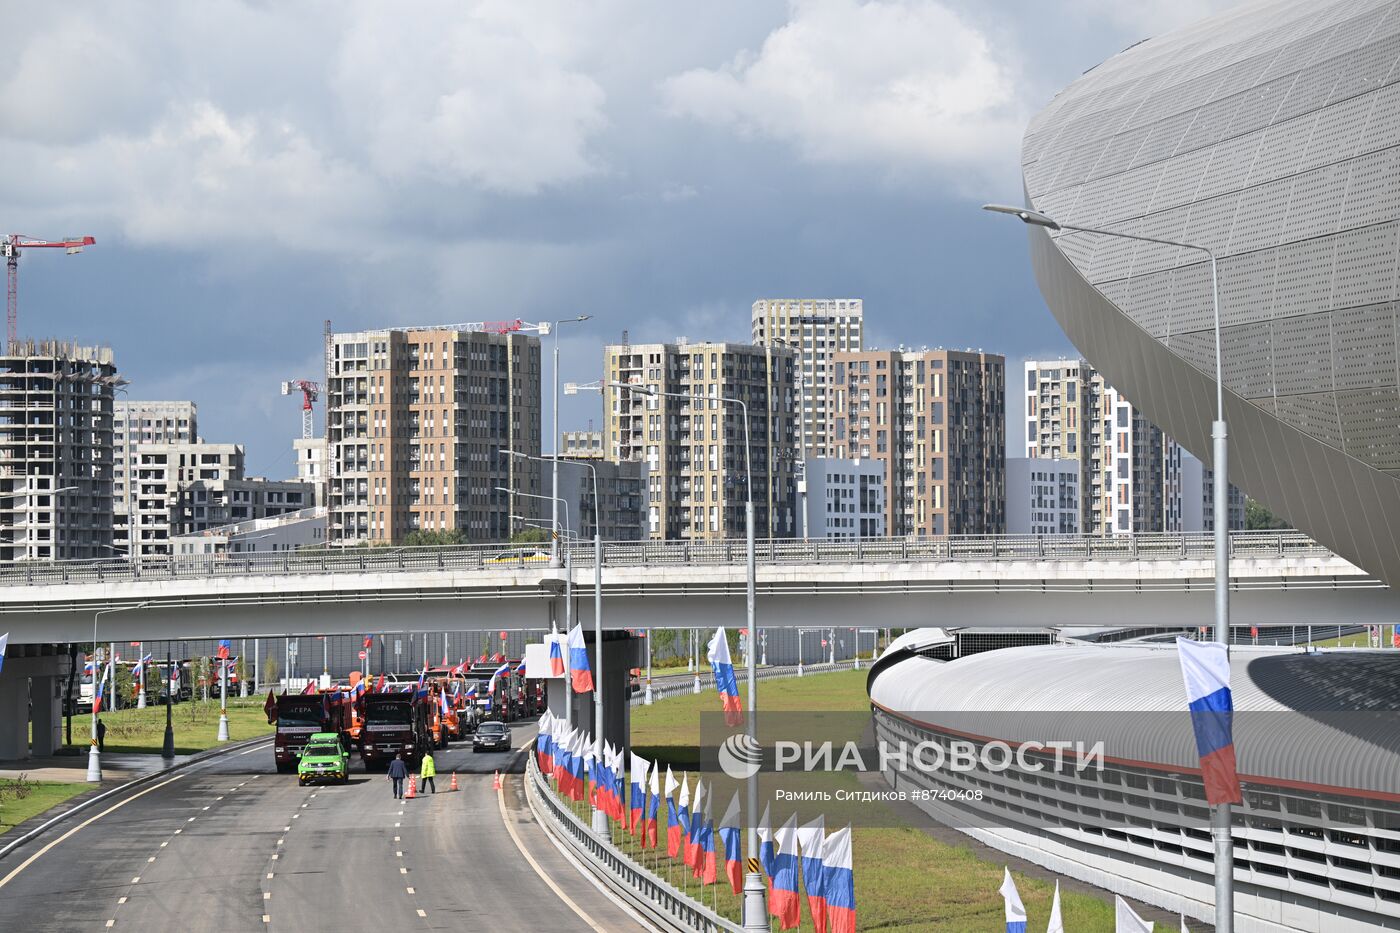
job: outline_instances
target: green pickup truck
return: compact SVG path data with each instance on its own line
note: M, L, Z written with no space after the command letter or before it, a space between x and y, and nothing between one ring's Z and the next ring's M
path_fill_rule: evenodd
M304 748L298 766L298 781L302 786L319 781L333 780L341 784L348 783L349 756L341 744L339 736L335 733L316 733L311 735Z

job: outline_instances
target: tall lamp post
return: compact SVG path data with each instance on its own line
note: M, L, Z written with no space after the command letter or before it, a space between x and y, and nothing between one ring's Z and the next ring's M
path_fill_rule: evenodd
M88 768L86 778L87 782L100 783L102 779L99 748L98 747L98 712L97 693L102 674L94 665L94 676L93 700L91 708L91 730ZM94 657L96 652L98 628L98 621L101 615L125 611L142 609L148 606L148 602L142 602L135 605L101 609L94 612L93 635ZM108 661L113 665L113 686L115 690L115 657Z
M722 396L694 396L683 393L665 392L653 387L613 381L606 384L618 390L657 397L663 396L676 398L693 405L696 400L713 400L740 407L743 419L745 455L746 588L746 614L749 649L746 654L746 677L748 714L746 729L752 744L756 745L756 674L757 664L755 610L756 571L751 446L748 405L741 399ZM765 931L769 929L766 905L766 889L759 872L746 871L742 914L744 930ZM747 823L747 848L750 864L757 864L759 853L757 834L758 808L757 775L749 775L746 782L748 818Z
M1042 227L1052 231L1062 230L1163 245L1200 252L1209 259L1212 285L1216 395L1216 416L1212 426L1213 450L1213 502L1215 569L1215 639L1229 648L1229 571L1227 430L1223 402L1223 375L1221 322L1218 283L1217 257L1211 249L1199 245L1059 222L1043 212L1013 206L989 204L983 210L1015 216L1027 225ZM1219 933L1233 933L1233 851L1230 804L1217 804L1212 807L1212 833L1215 859L1216 929Z
M559 328L565 323L581 323L591 319L591 315L578 315L578 316L553 322L554 345L553 350L553 379L552 444L557 452L560 441L558 414L560 398L559 369ZM557 499L559 492L558 458L554 457L552 469L552 496ZM561 565L558 539L551 542L551 566L556 568ZM552 505L552 519L555 525L559 524L558 511L558 501ZM531 458L540 459L542 463L544 458Z
M604 740L602 592L601 501L599 496L598 473L594 465L579 461L579 465L591 471L594 497L594 517L595 533L593 537L595 578L594 585L594 604L595 670L594 701L595 713L594 748L596 760L602 761ZM610 832L607 814L595 806L592 810L591 821L592 830L601 835L606 835ZM502 450L502 454L517 458L542 461L546 459L511 450ZM557 454L551 458L557 485L558 466L559 458ZM556 510L562 499L554 496ZM567 504L564 517L568 518ZM572 580L571 568L568 577Z

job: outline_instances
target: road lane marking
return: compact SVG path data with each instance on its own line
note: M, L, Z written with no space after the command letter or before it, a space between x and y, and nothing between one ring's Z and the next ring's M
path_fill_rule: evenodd
M141 879L140 880L140 876L139 876L132 878L131 884L134 885L139 883Z
M290 825L286 825L288 826L284 826L284 832L289 831L290 831L291 827Z
M192 822L196 821L197 817L192 817L187 818L187 822Z
M399 869L401 874L407 874L407 869L402 867Z
M167 847L169 843L168 841L165 841L160 844L161 849L162 848Z
M0 888L2 888L27 867L54 847L66 840L87 826L142 796L180 779L183 775L177 775L145 789L115 804L111 807L91 817L74 827L33 854L3 878L0 878ZM132 883L139 881L139 876Z
M415 895L415 888L410 886L405 889L409 895Z
M152 863L156 860L154 856L148 858L148 864Z
M292 817L293 820L299 819L300 814L294 814Z
M221 796L216 797L216 803L217 801L221 801L224 799L224 795L219 795Z
M402 851L396 851L396 857L400 858L404 857Z
M123 896L118 899L118 905L124 904L128 900L127 896Z
M400 841L400 836L396 835L393 839L393 841L397 843L398 842Z
M279 859L279 855L275 853L271 856L271 859L275 861Z
M421 918L426 918L426 910L419 908L417 911L417 915Z
M269 900L271 896L271 892L264 892L263 896L265 900Z
M180 834L183 832L183 828L179 828L181 829L176 829L173 834L176 835Z
M279 847L280 846L284 844L284 840L279 838L276 843Z
M270 916L265 913L262 917L262 921L266 924L270 923Z
M208 806L204 806L203 808L202 806L202 811L207 811L212 807Z
M114 926L115 920L114 918L106 920L106 928L110 928Z
M504 825L514 844L538 876L575 914L597 933L609 933L606 929L597 923L554 882L527 850L512 824L505 806L503 792L497 791L497 797L499 811Z
M245 755L271 747L273 743L269 742L269 743L255 747L239 753L241 755Z

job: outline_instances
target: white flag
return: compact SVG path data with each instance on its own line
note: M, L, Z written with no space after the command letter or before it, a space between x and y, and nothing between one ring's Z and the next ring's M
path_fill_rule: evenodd
M1047 933L1065 933L1062 919L1061 906L1059 883L1057 879L1053 898L1049 922L1047 928Z
M1016 929L1019 924L1019 930L1024 930L1027 918L1026 912L1013 879L1009 872L1009 868L1004 868L1004 879L999 891L1004 901L1006 927L1008 931Z
M1115 895L1115 933L1152 933L1155 923L1145 921L1138 916L1121 896Z

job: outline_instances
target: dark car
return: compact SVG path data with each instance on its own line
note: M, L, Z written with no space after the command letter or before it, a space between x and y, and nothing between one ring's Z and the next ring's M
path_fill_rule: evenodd
M497 721L486 721L479 724L473 737L473 751L490 750L500 750L509 751L512 747L510 728L504 723Z

